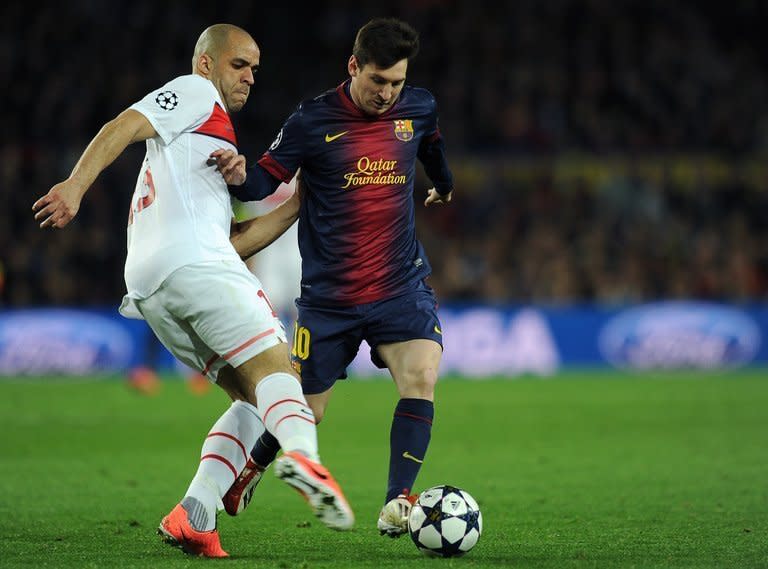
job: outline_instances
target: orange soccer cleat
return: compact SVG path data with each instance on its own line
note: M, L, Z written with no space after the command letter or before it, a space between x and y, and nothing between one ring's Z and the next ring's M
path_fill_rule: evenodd
M284 481L303 495L312 508L315 514L327 527L337 530L350 530L354 524L354 515L341 489L328 470L322 465L309 459L300 453L290 451L285 453L275 462L275 470L277 477Z
M182 549L186 554L213 558L228 557L228 553L222 549L217 529L209 531L197 531L190 525L187 510L179 503L169 514L162 519L158 532L165 543Z

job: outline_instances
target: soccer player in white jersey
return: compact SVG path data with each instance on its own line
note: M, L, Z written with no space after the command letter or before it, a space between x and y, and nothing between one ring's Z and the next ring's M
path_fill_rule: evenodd
M158 531L166 541L189 553L211 557L225 557L216 527L217 504L246 464L248 452L265 429L277 437L285 451L276 468L277 475L304 495L319 518L332 529L348 529L354 524L353 514L339 486L319 460L314 417L290 364L285 333L258 281L240 259L240 254L251 254L269 243L275 226L285 228L297 218L299 201L296 195L272 212L247 224L262 223L265 229L263 242L250 231L246 242L230 241L233 213L227 184L208 158L212 151L223 146L236 152L237 141L228 113L239 111L246 102L260 61L259 47L247 32L231 24L218 24L205 29L195 47L192 74L178 77L150 94L105 124L83 153L69 177L54 186L32 206L41 228L64 228L76 214L83 196L97 177L131 142L146 141L147 151L137 181L128 219L128 250L125 271L127 293L119 310L129 318L145 318L160 340L177 358L207 375L230 395L234 402L216 422L203 443L199 468L181 502L162 521Z

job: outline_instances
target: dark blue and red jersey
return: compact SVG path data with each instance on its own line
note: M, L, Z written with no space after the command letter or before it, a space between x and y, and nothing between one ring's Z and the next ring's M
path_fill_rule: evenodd
M301 104L284 124L277 138L255 166L249 169L246 184L239 188L229 188L239 199L262 199L276 188L278 181L289 182L300 167L306 192L301 205L298 235L302 264L301 300L312 305L358 305L396 296L410 289L430 274L431 269L423 248L415 236L414 201L415 159L421 159L438 192L445 194L452 190L452 176L448 168L438 124L435 99L427 90L405 86L395 104L382 115L372 116L364 114L351 99L348 80L337 88ZM265 182L267 172L273 179Z

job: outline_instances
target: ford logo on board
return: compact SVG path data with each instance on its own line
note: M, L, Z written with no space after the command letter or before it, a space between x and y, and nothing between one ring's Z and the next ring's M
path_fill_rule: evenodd
M706 369L741 366L750 362L757 352L761 341L759 329L753 320L744 313L734 308L721 305L698 302L664 302L642 306L622 312L607 323L600 333L598 341L601 353L611 364L619 368L642 369Z
M53 310L25 310L10 312L0 315L0 375L39 374L54 373L80 375L107 369L118 369L127 366L133 353L132 339L128 331L118 323L117 319L83 311Z

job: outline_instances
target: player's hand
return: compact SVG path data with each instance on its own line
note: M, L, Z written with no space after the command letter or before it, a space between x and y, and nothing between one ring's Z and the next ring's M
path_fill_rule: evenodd
M207 164L210 166L215 165L217 170L221 173L225 181L229 185L240 186L246 181L246 159L244 155L239 155L230 150L219 149L211 153Z
M446 204L451 202L453 190L447 194L443 195L439 194L434 187L427 190L428 195L424 202L424 206L428 206L433 203L440 204Z
M78 212L83 193L77 184L73 180L69 179L52 187L49 192L34 203L31 209L35 212L34 219L40 222L40 227L63 228L73 219Z

